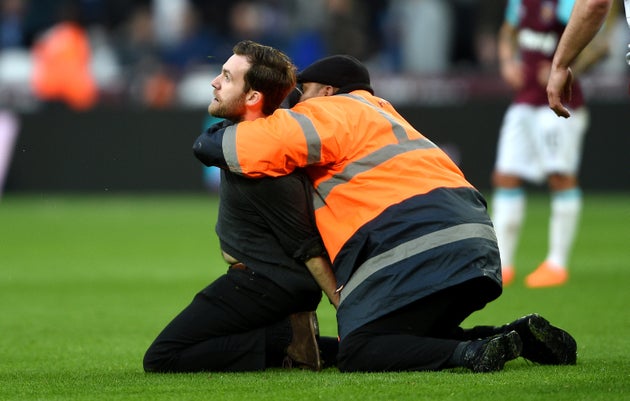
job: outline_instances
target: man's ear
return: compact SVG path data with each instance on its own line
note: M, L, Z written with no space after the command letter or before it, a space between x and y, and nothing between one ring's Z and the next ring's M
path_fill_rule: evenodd
M263 98L263 96L261 92L253 90L250 90L246 95L246 102L249 106L253 106L257 104L258 103L262 104Z
M336 88L330 85L327 85L323 87L323 95L326 96L331 96L335 94L337 92L338 88Z

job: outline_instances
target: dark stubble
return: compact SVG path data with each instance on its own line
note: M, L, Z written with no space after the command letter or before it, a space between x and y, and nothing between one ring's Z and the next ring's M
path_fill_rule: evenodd
M236 122L241 121L245 113L245 94L237 98L226 101L216 102L211 103L209 107L209 112L212 116L220 118L224 118L228 120Z

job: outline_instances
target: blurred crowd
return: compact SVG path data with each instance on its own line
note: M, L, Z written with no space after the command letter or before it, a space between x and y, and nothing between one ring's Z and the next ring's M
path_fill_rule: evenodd
M319 58L330 54L345 53L353 55L365 62L373 73L421 76L431 76L472 71L493 71L496 67L496 35L503 18L505 1L488 0L101 0L0 0L0 107L31 108L36 101L61 101L76 109L86 109L98 104L135 104L154 108L206 105L211 95L210 81L231 54L232 45L242 39L250 39L282 49L302 68Z

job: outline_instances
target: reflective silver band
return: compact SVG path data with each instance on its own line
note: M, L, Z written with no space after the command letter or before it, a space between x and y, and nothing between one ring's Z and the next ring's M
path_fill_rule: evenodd
M440 246L458 241L473 238L482 238L496 242L496 236L493 227L489 225L477 223L468 223L451 227L428 234L399 245L392 249L374 257L368 260L357 269L343 288L340 297L340 304L359 286L372 275L385 268L403 260Z

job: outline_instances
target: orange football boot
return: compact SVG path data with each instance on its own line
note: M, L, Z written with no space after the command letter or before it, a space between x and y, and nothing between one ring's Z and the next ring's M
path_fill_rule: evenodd
M504 266L506 267L502 267L502 277L503 285L504 287L508 286L514 281L515 275L515 269L511 266Z
M568 281L568 273L566 269L552 265L550 262L543 262L537 269L526 277L525 282L526 287L533 288L560 286L564 284Z

